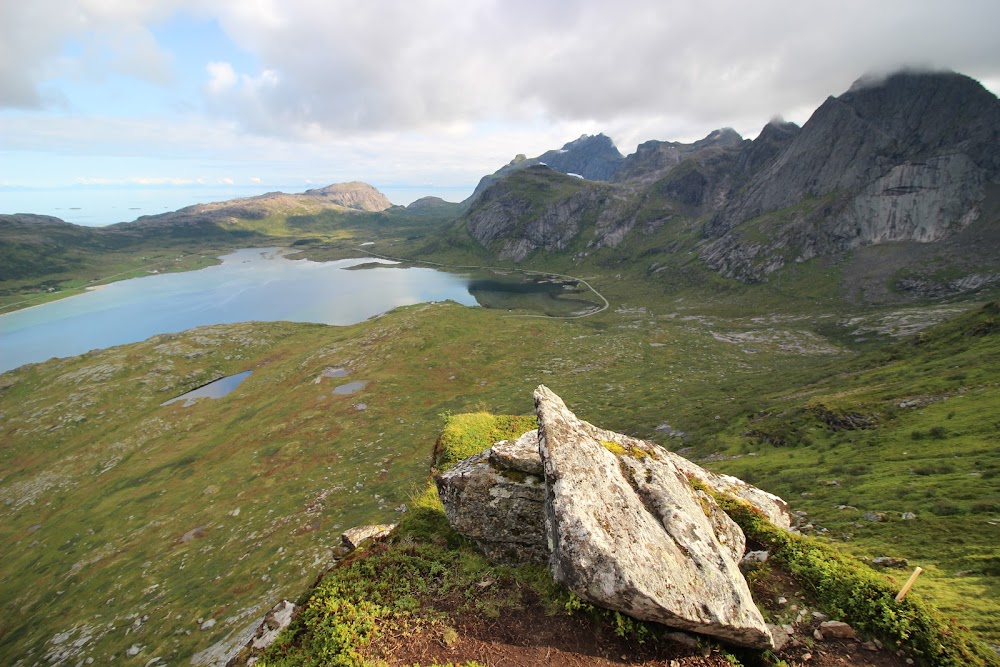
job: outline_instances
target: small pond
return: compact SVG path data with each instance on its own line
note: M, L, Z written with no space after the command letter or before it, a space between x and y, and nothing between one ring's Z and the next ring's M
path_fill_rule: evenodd
M165 406L180 401L184 401L183 406L188 407L194 404L198 399L205 398L210 398L215 399L223 397L229 394L247 378L251 375L253 371L249 370L234 375L221 378L191 391L162 403L161 406Z
M332 392L335 395L350 395L355 393L366 387L369 381L358 380L335 387Z

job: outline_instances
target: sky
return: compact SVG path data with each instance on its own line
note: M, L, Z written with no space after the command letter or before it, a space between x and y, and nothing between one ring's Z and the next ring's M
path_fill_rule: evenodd
M955 70L975 78L995 94L1000 93L1000 2L993 0L768 1L720 0L21 0L0 0L0 213L45 213L83 224L107 224L196 203L279 190L290 192L354 179L372 183L400 205L429 194L457 202L470 195L478 180L522 153L533 156L585 134L606 133L626 155L644 140L693 141L720 127L732 127L749 139L776 116L802 124L828 96L842 94L859 77L907 68Z

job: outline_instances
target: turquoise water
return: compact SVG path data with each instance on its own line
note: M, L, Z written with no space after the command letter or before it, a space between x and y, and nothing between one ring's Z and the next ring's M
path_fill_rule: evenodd
M54 357L74 356L91 350L144 340L155 334L181 331L197 326L248 321L292 321L343 325L356 323L400 306L425 302L451 300L473 307L478 303L468 290L469 277L423 268L394 268L390 263L368 258L321 262L288 259L278 248L242 249L222 258L222 264L191 272L155 275L109 284L91 292L0 316L0 372ZM348 267L374 262L386 264L382 267L351 271Z

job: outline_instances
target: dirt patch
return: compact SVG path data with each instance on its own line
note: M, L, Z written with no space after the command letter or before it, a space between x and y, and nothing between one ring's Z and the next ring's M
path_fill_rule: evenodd
M490 666L529 667L537 665L550 665L556 667L630 665L649 667L670 667L674 665L714 667L732 667L732 663L724 658L719 651L700 650L671 641L648 642L642 645L616 636L595 620L578 616L550 616L536 604L517 610L505 610L496 618L468 615L452 619L453 625L439 625L408 638L397 638L384 647L387 661L392 667L419 664L478 662Z
M583 614L568 616L563 614L551 615L539 600L524 600L520 609L505 608L494 617L466 612L447 612L441 622L412 634L380 638L372 649L392 667L472 662L492 667L532 667L538 665L558 667L605 667L627 665L642 667L734 667L730 655L744 665L773 664L773 660L785 660L788 665L815 665L821 667L906 667L906 657L862 640L818 640L814 635L822 620L791 600L797 600L798 589L791 577L782 573L768 579L762 606L778 606L778 612L805 614L806 620L794 624L794 633L783 648L775 652L771 662L763 662L760 654L719 647L715 642L692 635L677 633L642 643L616 635L612 626L606 620ZM462 605L457 599L453 611Z

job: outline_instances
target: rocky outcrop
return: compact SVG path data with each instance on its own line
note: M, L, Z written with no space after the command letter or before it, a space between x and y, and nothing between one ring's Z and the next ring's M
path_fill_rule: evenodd
M491 449L464 460L446 472L437 476L435 481L449 521L456 530L474 541L481 550L495 562L510 564L530 562L546 563L549 555L545 536L544 509L545 490L537 444L537 431L530 431L514 441L502 441L495 444Z
M447 517L455 529L474 540L488 556L503 563L548 562L554 577L585 600L629 615L755 647L768 647L772 639L737 568L746 548L742 531L718 506L708 490L725 492L746 499L782 528L790 526L791 514L783 500L732 477L712 473L654 444L600 428L576 418L556 395L541 385L535 395L540 428L466 459L436 479Z
M352 551L358 548L367 540L372 539L377 540L387 536L396 528L396 524L374 524L354 527L343 532L341 536L341 547L349 551Z
M710 154L736 148L744 143L743 138L732 128L723 128L712 132L703 139L690 143L672 142L651 140L638 145L636 152L626 157L621 168L614 177L615 182L651 182L662 178L679 165L692 158L703 157Z
M976 81L955 73L901 73L879 81L861 81L841 96L828 98L774 160L756 171L739 191L733 191L705 228L705 236L714 240L701 253L702 260L725 275L747 281L760 280L784 265L784 258L806 259L842 253L861 246L900 241L936 242L954 235L979 218L987 184L1000 180L1000 102ZM754 241L744 239L739 229L748 222L754 226Z
M737 566L743 551L742 533L708 495L695 489L684 473L652 448L641 450L626 443L598 440L592 427L577 419L556 395L541 385L534 394L539 421L539 446L544 465L546 490L546 522L551 551L550 565L554 578L585 600L639 618L713 636L741 645L759 648L773 647L773 639Z
M295 604L287 600L282 600L266 613L254 630L250 639L237 650L232 652L223 663L228 667L235 667L255 664L262 652L276 640L281 631L288 627L297 609Z

